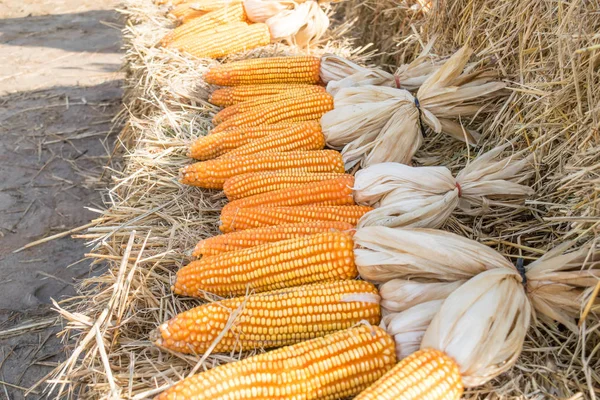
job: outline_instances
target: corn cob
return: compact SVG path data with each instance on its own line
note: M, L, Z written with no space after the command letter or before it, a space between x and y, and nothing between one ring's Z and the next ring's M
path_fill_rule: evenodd
M242 3L242 0L194 0L190 1L185 1L178 4L174 3L175 7L169 14L172 17L184 23L188 22L193 19L203 16L209 12L217 10L240 3Z
M270 171L268 172L261 172L239 175L231 178L226 181L223 187L224 193L230 201L259 194L292 187L302 184L321 181L338 178L347 174L329 173L308 173L301 171Z
M297 151L281 153L261 153L231 158L222 158L191 164L181 169L181 183L208 188L222 189L224 182L230 177L245 173L262 171L283 170L300 170L308 172L344 172L344 166L340 153L332 150L320 150L316 151Z
M354 400L459 400L463 392L463 386L459 369L454 360L439 350L431 349L425 349L417 352L404 359L366 390L358 395Z
M253 49L257 47L269 45L271 38L268 25L260 23L250 25L228 30L220 35L213 36L207 40L197 41L197 45L186 51L191 55L200 58L218 58L228 56L228 55Z
M221 36L232 30L238 32L248 26L247 22L239 21L228 23L216 26L200 32L190 35L181 37L169 43L168 47L176 49L182 52L192 52L198 45L200 43L212 41L215 36Z
M233 86L262 84L289 83L293 84L298 83L316 84L320 82L320 58L309 56L299 56L297 57L282 57L251 59L243 60L220 65L212 68L206 73L204 78L207 83L225 86Z
M395 364L394 341L382 328L363 325L357 327L337 332L324 337L314 339L220 366L185 379L158 396L156 400L183 399L207 400L226 399L280 399L331 400L352 397L378 379Z
M211 131L214 133L234 127L254 126L284 122L297 122L311 120L319 120L324 114L333 109L333 97L327 93L314 93L305 96L285 99L281 100L275 104L271 104L257 107L243 113L237 114L219 125Z
M261 245L255 247L202 258L187 265L179 270L173 289L174 293L189 296L201 296L203 292L209 292L221 296L242 296L249 290L261 292L313 283L356 278L357 274L354 258L352 234L341 232L328 232Z
M302 97L316 93L325 93L324 90L317 91L313 90L300 89L298 90L290 90L280 93L266 96L262 96L227 107L217 113L212 120L213 124L219 124L238 114L246 112L261 106L274 104L282 100L297 97ZM309 86L309 88L314 87L321 87L317 86Z
M324 148L325 144L325 139L321 129L320 124L316 121L308 121L300 124L293 129L288 129L277 134L261 138L239 147L221 156L226 158L237 157L258 153L274 153L305 150L320 150Z
M315 221L302 223L274 226L252 229L215 236L199 241L192 254L194 257L207 256L253 247L264 244L274 242L315 234L316 233L338 231L348 231L353 229L353 225L344 222L326 221Z
M206 160L215 158L239 147L247 144L255 140L283 132L292 131L296 132L300 129L304 127L303 123L280 123L282 124L264 125L254 127L234 128L216 133L200 137L191 145L188 156L200 160Z
M298 206L314 204L321 205L354 205L353 193L354 177L350 175L345 175L340 177L325 181L308 183L244 198L235 200L224 206L222 210L222 214L233 215L241 208Z
M161 337L156 344L169 349L184 353L201 354L207 352L212 344L226 327L231 314L239 310L232 327L219 341L213 351L218 352L242 351L285 346L352 327L363 320L378 326L380 319L380 305L372 299L378 299L378 291L373 285L364 281L350 280L307 285L225 300L200 306L180 314L159 327ZM365 301L357 300L359 296L365 296Z
M325 88L321 86L309 84L266 84L262 85L251 85L232 87L227 87L216 90L210 95L209 102L218 106L225 107L241 103L246 101L253 100L266 96L282 94L288 92L294 92L295 96L319 92L320 93L325 92Z
M336 206L304 205L306 206L286 207L272 207L245 208L237 210L234 214L229 214L221 213L221 223L220 230L226 233L254 228L295 223L315 221L332 221L345 222L355 226L360 218L366 213L372 210L372 207L362 206Z
M245 10L241 2L240 2L210 12L204 15L174 29L162 39L161 43L164 47L173 41L186 36L192 36L217 26L233 22L246 20Z

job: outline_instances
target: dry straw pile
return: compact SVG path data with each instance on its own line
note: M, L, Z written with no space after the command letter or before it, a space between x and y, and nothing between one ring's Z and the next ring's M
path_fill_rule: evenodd
M170 288L175 272L191 260L191 251L198 240L217 234L218 212L225 202L223 193L182 186L177 180L179 168L190 162L186 155L190 142L207 131L217 108L206 101L210 90L200 77L215 60L194 60L154 46L172 24L150 0L127 0L125 10L129 20L125 33L129 79L125 102L129 118L121 137L126 161L124 171L113 171L114 185L106 194L106 209L95 221L96 225L80 237L90 242L93 261L109 263L105 274L83 281L80 296L56 306L67 322L64 334L72 348L71 357L56 369L47 388L50 397L147 399L180 379L209 367L240 358L241 354L213 355L201 358L160 350L152 343L158 324L200 303L196 300L172 296ZM344 24L330 34L340 38L359 32L358 45L373 42L379 53L371 60L390 69L412 60L435 38L432 52L442 57L451 54L466 42L473 47L478 58L507 78L511 93L486 120L475 118L473 125L483 134L480 142L484 150L510 142L515 149L535 148L535 175L531 181L537 195L524 206L504 209L501 214L458 212L442 228L483 242L515 260L520 257L529 262L563 241L593 242L600 219L597 195L600 185L600 146L598 134L598 34L600 30L599 7L596 2L560 2L541 0L507 1L475 0L441 1L426 12L410 2L383 0L349 0L336 8L346 21L358 20L351 31ZM579 336L557 324L532 327L517 366L494 381L466 394L466 398L593 398L600 395L600 327L582 324ZM419 165L444 165L456 175L478 151L446 136L429 132L415 158ZM365 51L338 39L327 43L322 50L357 59ZM294 49L278 44L233 57L238 58L292 54Z

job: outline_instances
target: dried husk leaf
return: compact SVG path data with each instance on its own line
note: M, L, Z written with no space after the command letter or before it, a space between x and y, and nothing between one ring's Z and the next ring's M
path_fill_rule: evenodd
M422 281L413 280L393 279L383 284L379 287L379 291L381 298L381 307L387 312L398 313L413 307L421 303L431 301L444 299L466 281L460 280L454 282Z
M244 0L244 7L248 20L257 23L265 23L269 18L273 17L281 12L295 8L296 2L292 0Z
M499 268L515 269L511 263L493 249L469 239L457 235L442 231L430 229L397 229L380 226L358 228L354 236L355 248L355 260L359 273L363 279L376 283L382 283L394 279L430 279L440 281L451 282L468 279L488 269Z
M323 116L321 122L327 143L331 143L337 148L344 146L343 153L346 164L352 166L359 162L364 167L380 162L393 161L404 163L409 163L422 141L421 123L430 128L437 133L444 132L457 139L474 145L478 139L478 134L464 128L454 119L476 115L488 101L501 95L506 84L502 82L492 81L490 76L481 72L471 72L466 65L472 51L464 46L440 66L433 66L428 71L432 73L423 81L415 97L405 90L381 86L367 85L352 88L342 87L338 89L334 97L334 109ZM356 85L364 75L349 79L347 83ZM414 66L418 67L423 60ZM343 131L339 125L344 125Z
M357 203L377 207L359 219L358 227L373 226L438 228L442 226L457 207L474 215L489 211L491 200L497 206L503 206L502 200L520 201L525 197L534 194L533 188L520 184L532 175L532 154L520 160L520 155L498 159L502 152L511 143L507 143L479 156L462 170L455 180L449 170L443 167L412 167L398 163L381 163L357 171L354 190L354 198Z
M467 387L471 387L481 385L512 367L520 354L525 336L530 323L532 311L530 303L523 289L521 276L512 268L501 267L483 272L472 278L448 296L426 330L420 348L435 348L443 351L454 359L460 367L463 383Z
M421 302L401 312L389 314L383 317L381 325L389 334L393 336L396 344L396 353L398 360L400 360L420 349L421 342L425 332L430 323L441 307L443 300L436 300L432 301Z

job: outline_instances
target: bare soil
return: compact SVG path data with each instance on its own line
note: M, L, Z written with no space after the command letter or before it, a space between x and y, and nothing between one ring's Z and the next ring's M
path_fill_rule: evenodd
M48 374L65 352L56 334L61 328L55 324L55 315L50 309L52 299L58 300L73 294L75 281L94 272L83 256L87 250L84 241L64 237L15 253L13 252L33 241L86 224L95 216L94 210L102 207L98 178L108 164L115 137L112 120L119 110L122 84L120 44L120 18L114 10L118 1L61 0L0 0L0 177L0 345L0 399L23 399L25 390ZM45 398L39 386L26 399Z

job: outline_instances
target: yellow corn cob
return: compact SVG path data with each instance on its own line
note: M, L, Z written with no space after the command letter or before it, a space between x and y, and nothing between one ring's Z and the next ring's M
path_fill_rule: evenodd
M208 29L191 35L183 36L169 43L168 47L176 49L182 52L192 52L198 45L200 43L208 42L214 40L214 36L220 36L230 31L240 32L240 31L248 26L247 22L239 21L228 23L216 26Z
M281 241L322 232L343 231L349 231L353 229L353 225L344 222L328 221L316 221L265 227L224 234L215 236L199 241L192 254L194 257L207 256L253 247L268 243Z
M346 176L346 174L330 173L309 173L301 171L269 171L267 172L259 172L240 175L228 179L224 184L223 189L225 194L230 201L259 194L292 187L306 183L317 182Z
M246 20L246 15L242 3L236 3L231 5L217 9L206 14L174 29L170 32L162 39L161 44L164 46L181 37L198 34L200 32L208 30L217 26L233 22Z
M463 392L463 385L459 369L454 360L441 351L433 349L426 349L417 352L404 359L366 390L358 395L354 400L459 400Z
M213 352L225 352L242 351L285 346L331 333L354 326L363 320L378 326L380 319L380 311L379 304L373 300L378 298L378 291L373 285L364 281L348 280L308 285L234 298L203 305L182 313L159 327L161 338L157 341L157 345L179 352L197 354L205 353L225 328L231 315L235 312L239 312L231 327L214 348ZM357 295L363 295L366 299L362 301L357 299Z
M323 205L354 205L353 193L354 177L350 175L345 175L338 178L317 182L313 182L243 198L235 200L224 206L222 210L222 214L227 215L234 215L241 208L269 207L298 206L314 204Z
M233 214L229 214L221 213L221 223L220 230L224 233L261 227L313 221L336 221L349 223L355 226L360 218L366 213L372 210L372 207L362 206L336 206L306 205L305 206L285 207L269 207L247 208L239 209Z
M343 232L326 232L262 245L251 248L224 253L194 261L179 270L173 289L174 293L189 296L202 296L203 292L209 292L221 296L237 296L244 295L249 291L261 292L313 283L356 278L357 274L354 258L352 234Z
M214 133L234 127L254 126L284 122L297 122L311 120L319 120L324 114L333 109L333 97L327 93L314 93L305 96L285 99L281 100L274 104L259 106L243 113L237 114L214 128L212 132Z
M302 97L316 93L325 93L324 90L317 91L313 90L300 89L298 90L290 90L280 93L266 96L262 96L227 107L217 113L212 120L213 124L219 124L238 114L249 111L253 109L261 106L275 104L282 100L297 97ZM315 88L320 86L311 86Z
M222 156L227 158L236 157L258 153L272 153L305 150L320 150L324 148L325 144L325 139L320 124L316 121L307 121L299 125L294 129L289 129L273 135L254 140L227 153Z
M286 83L301 83L316 84L320 82L320 58L309 56L299 56L295 57L282 57L251 59L243 60L220 65L212 68L206 73L204 78L207 83L225 86L234 86L263 84Z
M194 0L190 1L185 1L179 4L174 4L175 8L170 11L169 15L174 18L179 20L183 23L189 22L191 20L199 17L209 12L221 9L238 3L242 3L242 0Z
M300 129L304 129L307 125L302 125L305 123L280 123L282 124L263 125L254 127L234 128L226 130L216 133L200 137L191 145L188 156L200 160L206 160L215 158L258 139L277 134L290 131L296 132Z
M197 42L195 46L190 47L187 51L190 55L200 58L218 58L228 56L228 55L253 49L257 47L269 45L271 38L268 25L261 23L247 25L228 30L218 35L214 35L209 38Z
M183 380L159 395L156 400L186 399L203 400L230 399L277 399L332 400L352 397L378 379L395 364L394 341L382 328L363 325L357 327L337 332L327 336L310 340L214 368Z
M325 92L325 88L321 86L308 84L265 84L263 85L251 85L231 87L227 87L216 90L210 96L209 101L213 104L218 106L225 107L241 103L246 101L253 100L266 96L281 94L288 92L294 92L295 97L307 94L319 92L320 93Z
M262 171L285 170L291 169L312 172L344 172L344 166L340 153L332 150L319 150L315 151L297 151L281 153L261 153L231 158L222 158L191 164L181 169L181 183L208 188L222 189L224 182L230 177L245 173Z

